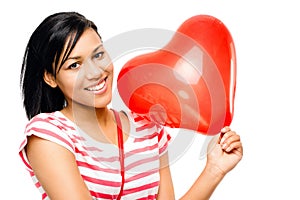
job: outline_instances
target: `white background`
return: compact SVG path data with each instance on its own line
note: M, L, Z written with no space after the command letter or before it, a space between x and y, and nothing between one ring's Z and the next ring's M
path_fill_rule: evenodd
M228 174L216 190L211 199L218 200L289 199L300 199L300 194L298 181L300 177L299 146L300 97L299 92L300 81L299 77L300 57L300 32L299 25L300 13L297 1L289 0L282 1L255 0L249 1L227 0L183 0L179 1L163 0L143 1L139 0L123 1L112 0L102 1L59 1L55 0L47 1L12 1L2 1L0 8L1 22L0 52L1 64L0 85L2 94L0 99L1 127L0 153L1 157L0 174L0 199L21 199L36 200L41 198L33 185L18 156L18 149L26 121L25 113L22 107L19 89L19 75L23 54L29 37L38 24L48 15L58 11L78 11L96 23L104 40L123 32L138 28L161 28L175 31L183 21L194 15L203 14L209 14L221 19L230 31L234 39L237 53L237 84L234 119L231 126L235 130L241 135L244 147L244 158L235 169ZM180 160L171 166L177 198L185 192L199 174L206 160L198 158L201 147L201 136L197 136L191 147Z

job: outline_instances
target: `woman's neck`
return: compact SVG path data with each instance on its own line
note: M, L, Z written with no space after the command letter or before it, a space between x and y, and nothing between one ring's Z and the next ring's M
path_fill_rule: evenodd
M107 121L111 120L111 113L110 109L106 107L102 108L97 108L79 105L77 105L71 104L73 105L68 105L60 111L72 121L77 124L85 123L85 121L92 123L98 121L96 122L100 123L104 125L108 122Z
M112 143L116 143L117 136L116 131L116 124L113 112L107 107L103 108L86 107L80 106L72 106L68 106L61 110L61 112L81 129L96 140L101 141L110 140L108 141Z

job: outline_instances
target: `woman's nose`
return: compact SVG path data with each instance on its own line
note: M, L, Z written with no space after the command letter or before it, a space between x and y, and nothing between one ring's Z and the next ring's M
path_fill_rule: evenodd
M85 75L88 79L91 79L100 78L100 77L104 71L104 70L100 65L99 67L99 63L95 62L93 62L93 61L89 59L84 62L84 66L83 68Z

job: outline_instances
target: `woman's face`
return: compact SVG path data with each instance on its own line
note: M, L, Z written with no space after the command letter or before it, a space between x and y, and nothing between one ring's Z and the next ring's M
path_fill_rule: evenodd
M69 106L70 105L78 104L79 105L99 108L106 107L110 103L112 95L113 69L113 65L109 56L105 50L98 34L91 28L85 31L80 38L64 64L62 66L59 72L57 73L55 82L64 94Z

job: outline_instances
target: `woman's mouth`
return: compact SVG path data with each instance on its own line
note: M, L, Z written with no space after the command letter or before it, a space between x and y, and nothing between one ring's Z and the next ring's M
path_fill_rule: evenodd
M101 93L105 92L105 91L107 87L106 88L106 84L107 76L106 78L101 80L97 85L90 87L86 88L87 91L90 91L98 94Z

